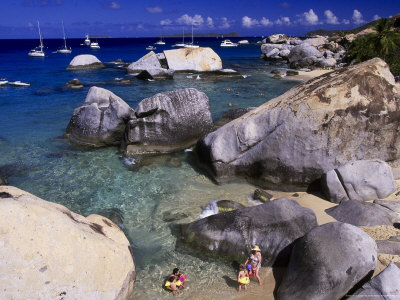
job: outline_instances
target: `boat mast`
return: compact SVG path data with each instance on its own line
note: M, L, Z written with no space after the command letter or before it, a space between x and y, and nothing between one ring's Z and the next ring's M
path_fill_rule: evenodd
M39 21L37 21L38 23L38 27L40 39L40 46L42 52L44 47L43 45L41 33L40 28Z
M183 39L182 44L184 44L184 27L183 30Z
M62 23L63 35L64 41L65 49L67 49L66 40L65 32L64 27L63 20Z
M192 45L193 43L193 24L192 26Z

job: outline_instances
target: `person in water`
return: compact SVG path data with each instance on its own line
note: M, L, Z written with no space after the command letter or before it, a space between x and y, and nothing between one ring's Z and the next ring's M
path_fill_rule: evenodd
M245 263L246 266L250 262L253 268L254 274L256 277L259 283L260 286L261 284L261 280L259 274L259 273L261 266L262 259L261 254L261 249L259 248L260 247L256 245L252 248L250 256L247 259Z
M244 287L245 291L247 291L247 286L249 283L250 282L248 273L244 264L240 265L240 270L238 276L238 281L239 285L238 288L238 292L241 292L242 284Z
M179 288L184 288L186 287L182 284L186 281L188 281L187 276L182 273L179 269L180 268L174 268L172 272L173 273L169 275L169 278L173 278L172 277L176 278L177 286Z
M169 277L165 284L166 289L171 290L174 296L178 295L178 291L177 280L175 276L171 276L173 277ZM179 279L178 281L180 282Z

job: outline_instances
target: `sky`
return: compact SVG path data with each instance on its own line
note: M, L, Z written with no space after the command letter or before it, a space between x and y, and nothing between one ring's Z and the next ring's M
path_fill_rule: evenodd
M362 25L378 18L392 16L400 13L400 0L353 0L316 1L306 0L288 0L284 1L256 0L233 0L227 1L207 0L57 0L1 0L0 11L0 39L11 38L38 38L37 22L39 20L43 38L62 38L61 20L64 22L67 37L82 38L85 34L96 35L107 35L111 37L149 37L186 32L190 32L193 24L195 33L204 33L215 32L220 33L237 32L244 36L266 36L277 33L284 33L288 35L300 35L314 29L351 29Z

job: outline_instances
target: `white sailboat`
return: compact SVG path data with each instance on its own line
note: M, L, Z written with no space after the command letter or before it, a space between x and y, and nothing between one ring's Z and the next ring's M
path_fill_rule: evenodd
M66 43L66 39L64 27L63 20L62 22L63 35L64 43L64 47L57 50L56 53L68 54L72 52L71 47L68 48Z
M184 36L184 28L183 30L183 34L182 43L177 43L172 46L173 47L185 47Z
M40 40L40 45L37 47L31 50L28 54L29 56L34 57L44 57L45 55L44 51L43 50L44 47L43 44L40 28L39 21L37 21L38 23L38 28Z
M90 46L91 42L89 38L89 36L90 35L86 34L84 42L84 45L89 46Z
M193 36L193 25L192 27L192 42L190 43L185 44L184 47L187 48L199 48L199 45L195 45L194 43Z
M161 45L165 45L166 44L165 41L162 40L162 36L161 36L159 41L158 41L154 44Z

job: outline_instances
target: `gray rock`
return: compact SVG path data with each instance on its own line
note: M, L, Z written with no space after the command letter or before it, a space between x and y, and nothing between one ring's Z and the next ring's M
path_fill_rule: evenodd
M295 46L299 45L303 43L303 41L295 39L291 39L293 40L290 40L290 45L294 45Z
M400 85L396 85L393 77L386 63L377 58L360 64L336 70L297 86L280 96L271 100L238 119L234 120L203 138L198 144L197 151L202 162L209 167L216 180L225 181L238 176L242 176L265 187L277 184L294 185L306 185L319 178L324 173L352 161L374 159L397 162L400 157L400 152L393 149L400 149L400 141L398 137L400 102ZM379 89L371 89L370 86L379 86Z
M120 98L111 92L105 89L97 87L91 87L83 105L75 109L66 130L67 137L72 141L79 144L94 146L118 145L121 143L126 124L129 119L134 116L134 111Z
M388 225L392 225L396 222L400 222L400 218L397 214L390 210L386 208L376 204L354 200L350 200L341 203L337 206L325 210L327 214L339 221L351 224L357 226L365 226Z
M228 123L233 120L242 116L254 108L234 108L225 112L221 117L221 118L216 121L214 125L217 129L218 128Z
M152 80L169 79L173 79L174 70L168 69L159 68L157 69L149 69L141 71L136 77L139 79L146 80Z
M388 267L378 275L365 284L358 290L354 293L352 297L348 298L354 300L368 300L372 299L387 300L396 300L400 299L400 270L394 263L390 263Z
M332 68L336 66L336 60L333 58L323 58L319 60L318 59L317 66L319 66L323 68Z
M127 72L130 73L139 73L144 70L149 70L156 69L154 70L162 69L162 67L156 54L152 51L151 51L137 61L130 64L127 68Z
M267 192L261 189L256 189L253 194L253 198L254 200L258 200L265 203L265 202L269 202L272 198L273 196Z
M136 109L136 117L132 118L126 127L124 141L122 148L127 155L158 153L166 153L184 149L196 143L197 140L206 134L211 131L213 125L210 111L208 98L205 93L199 91L193 88L186 88L157 94L140 102Z
M381 200L380 200L374 200L374 203L385 207L397 213L400 213L400 201Z
M307 43L303 43L293 48L288 56L288 60L291 68L302 68L317 65L320 60L323 56L323 54L316 49L316 48L311 45Z
M67 68L67 70L75 70L92 69L96 69L105 67L104 65L96 56L92 55L82 54L83 55L78 55L73 58Z
M216 203L218 209L218 213L221 213L231 211L242 208L246 207L245 206L237 202L230 200L218 200Z
M299 72L295 70L287 70L286 72L286 76L294 76L299 75Z
M76 78L71 80L65 85L66 88L77 89L82 88L84 87L82 83L79 79Z
M354 200L365 201L385 198L397 190L397 185L393 177L390 166L385 162L378 160L360 160L358 161L350 162L334 170L327 172L325 176L322 176L322 183L325 188L325 194L329 201L336 203L349 200Z
M260 246L263 259L263 265L270 266L274 264L281 251L296 239L302 236L317 225L316 217L312 210L300 206L296 201L284 198L282 198L267 203L256 206L243 208L219 214L212 215L181 227L184 242L204 253L227 256L242 261L246 256L251 247L256 244ZM278 260L285 260L284 255Z
M390 240L378 240L376 241L378 248L378 253L396 255L400 255L400 241L398 240L392 240L388 239Z
M358 283L367 276L371 276L377 264L377 248L374 240L360 229L354 226L338 222L333 222L314 228L303 237L296 241L292 250L288 268L277 291L277 299L281 300L290 299L340 299L344 296Z

